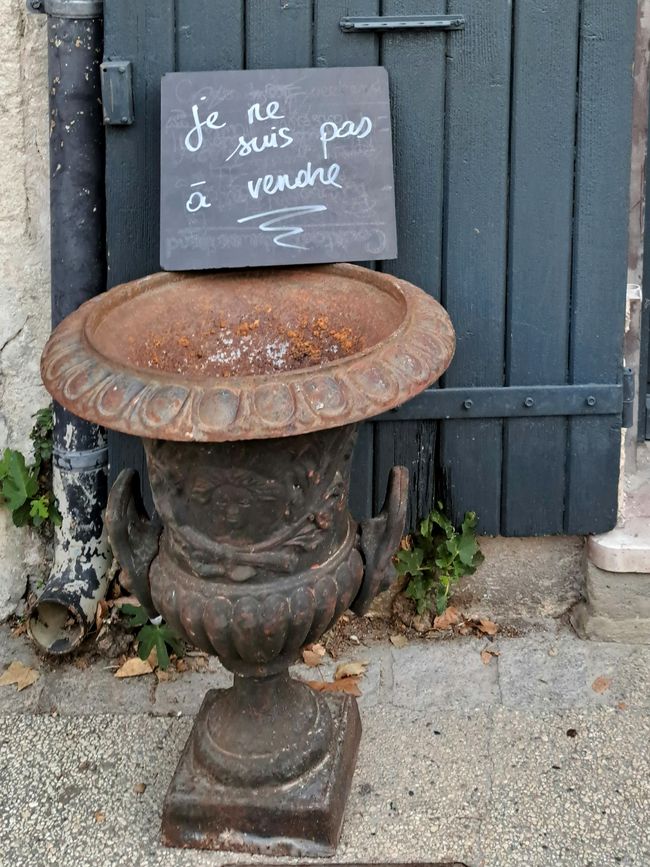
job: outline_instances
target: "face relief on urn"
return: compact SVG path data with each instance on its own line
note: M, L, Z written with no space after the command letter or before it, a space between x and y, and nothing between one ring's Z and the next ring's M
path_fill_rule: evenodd
M450 364L455 338L446 312L432 299L406 282L351 265L330 266L207 274L161 274L118 287L83 306L56 329L42 356L42 378L55 399L69 410L98 424L142 437L156 512L150 517L143 508L137 473L123 470L111 490L105 519L124 580L152 616L158 612L189 643L217 656L234 674L233 688L208 692L168 790L163 809L163 840L170 845L306 856L332 855L336 851L360 736L360 718L354 697L319 694L287 674L304 644L317 641L347 608L361 614L393 577L392 558L404 529L408 480L405 468L393 468L383 511L358 524L347 510L356 423L401 404L435 381Z

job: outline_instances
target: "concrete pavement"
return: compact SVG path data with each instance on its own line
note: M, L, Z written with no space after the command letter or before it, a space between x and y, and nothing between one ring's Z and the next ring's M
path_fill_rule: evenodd
M610 867L617 864L650 867L650 648L582 642L567 630L555 625L519 638L475 639L413 643L399 650L386 643L351 648L347 658L369 661L360 704L365 729L337 861L460 861L471 867ZM69 665L50 670L41 662L41 679L22 693L0 687L0 864L15 867L106 865L219 865L242 860L242 855L167 850L158 843L161 802L205 689L228 682L228 675L214 662L206 673L188 672L172 682L156 684L154 676L119 682L104 663L81 671ZM13 659L35 663L30 646L0 631L0 671ZM486 645L501 654L485 666L479 653ZM318 671L298 666L298 673L314 680ZM319 675L331 679L333 661Z

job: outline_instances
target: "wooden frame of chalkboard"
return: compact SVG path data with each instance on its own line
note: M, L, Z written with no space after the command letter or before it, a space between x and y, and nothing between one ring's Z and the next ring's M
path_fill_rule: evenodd
M170 73L162 78L161 163L161 265L166 271L394 259L397 252L391 122L387 71L379 66L350 68L288 69Z

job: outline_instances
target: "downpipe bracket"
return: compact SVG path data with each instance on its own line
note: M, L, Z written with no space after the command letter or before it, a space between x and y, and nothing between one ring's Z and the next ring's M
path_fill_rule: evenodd
M73 19L94 18L103 17L103 0L26 0L27 11L34 14L44 14L53 17Z

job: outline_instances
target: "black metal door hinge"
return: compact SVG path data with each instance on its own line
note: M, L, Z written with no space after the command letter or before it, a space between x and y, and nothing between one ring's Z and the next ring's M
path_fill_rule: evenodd
M105 61L101 66L101 80L103 111L104 122L106 125L123 126L131 125L134 121L133 77L131 61L118 60Z
M622 428L631 428L634 423L634 405L636 388L634 371L630 368L624 368L623 377L623 395Z
M406 15L404 16L345 16L340 21L340 29L346 33L352 33L403 30L431 30L446 31L463 29L465 25L465 17L458 15Z
M382 415L378 419L390 421L438 419L455 419L590 416L619 416L623 426L630 423L630 415L633 410L634 391L633 376L631 385L626 372L620 384L588 384L545 386L519 386L428 389L404 405Z

